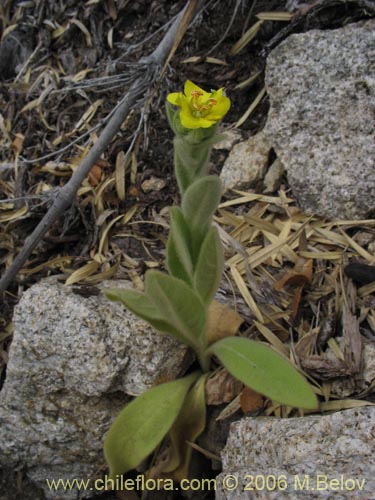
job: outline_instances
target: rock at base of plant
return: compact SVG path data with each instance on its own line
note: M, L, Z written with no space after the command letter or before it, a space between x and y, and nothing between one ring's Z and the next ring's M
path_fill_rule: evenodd
M245 418L231 425L228 441L222 453L223 471L217 478L216 500L236 500L265 499L269 500L310 498L325 499L346 499L367 500L374 498L375 484L375 442L373 437L375 433L375 410L371 407L353 409L322 416L311 416L287 419L269 418Z
M47 499L62 499L66 500L91 497L95 492L89 490L78 492L77 488L52 490L45 480L87 480L102 476L105 465L102 449L104 435L113 420L133 395L141 393L158 382L175 379L186 367L188 349L171 338L157 333L147 323L138 319L120 304L111 302L101 293L87 297L77 293L77 287L67 287L52 278L41 281L25 292L14 312L14 335L10 350L5 383L0 394L0 466L25 469L27 476L43 489ZM129 286L129 283L113 282L107 286Z

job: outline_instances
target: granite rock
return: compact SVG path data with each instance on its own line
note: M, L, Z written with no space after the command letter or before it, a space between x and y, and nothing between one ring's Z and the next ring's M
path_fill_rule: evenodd
M291 35L268 55L265 80L271 106L264 131L277 155L287 170L287 178L294 194L305 213L313 213L330 218L349 219L368 218L375 209L375 19L347 25L337 30L313 30L306 33Z
M228 441L222 453L223 471L217 478L216 500L237 500L264 499L268 500L310 498L328 499L333 498L340 500L354 498L358 500L367 500L374 498L375 484L375 443L373 437L375 430L375 410L371 407L358 409L353 409L322 416L308 416L300 418L280 419L267 417L263 418L245 418L231 425Z
M87 297L74 292L78 287L67 287L52 278L40 282L25 292L14 312L14 335L10 350L5 383L0 394L0 465L26 469L27 476L43 489L47 498L76 499L79 495L77 491L53 492L48 489L45 479L89 479L104 462L102 450L103 438L113 419L130 399L129 395L137 395L160 381L170 380L181 374L188 362L187 349L172 338L156 333L149 325L126 310L121 304L111 302L101 293ZM78 498L89 497L93 492L87 491ZM108 286L121 286L117 281Z
M281 185L282 178L285 172L285 168L281 161L277 158L272 164L269 168L264 178L264 193L273 193L277 191Z
M258 133L247 140L239 143L234 146L225 162L222 170L220 176L223 186L224 191L230 189L247 189L255 186L257 182L263 178L267 169L270 151L271 147L263 132Z

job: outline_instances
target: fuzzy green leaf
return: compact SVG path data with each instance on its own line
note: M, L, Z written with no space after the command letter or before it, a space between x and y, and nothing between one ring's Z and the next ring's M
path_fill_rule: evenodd
M200 247L207 232L211 224L212 217L220 201L221 193L221 180L216 176L212 175L203 177L193 183L186 191L182 199L182 210L190 230L192 237L192 242L193 262L195 263L199 253Z
M195 372L189 376L167 383L159 385L143 393L126 406L116 418L106 436L104 444L104 452L106 460L110 468L110 477L114 478L138 466L159 444L168 432L179 413L190 387L200 376L200 372Z
M231 374L247 386L264 395L280 403L291 406L308 409L316 409L318 405L317 399L311 387L305 379L291 364L288 360L270 348L258 342L244 338L232 337L227 337L210 346L210 352L216 355Z
M224 263L223 248L216 228L212 227L211 228L205 238L201 247L194 275L194 287L206 304L210 303L219 285L224 267Z
M190 233L184 217L179 207L173 207L170 212L170 231L167 249L167 263L169 271L172 275L183 280L190 285L192 282L193 266L191 258L190 243Z
M193 181L193 176L192 174L184 163L181 157L175 152L174 160L175 170L175 174L180 191L182 196L186 190L191 184Z
M154 270L151 270L146 273L146 292L163 318L171 324L178 333L178 337L196 350L201 350L205 344L205 327L207 319L206 309L198 294L182 280Z
M188 477L192 448L188 442L194 442L205 429L206 421L205 384L208 375L207 374L200 377L189 391L184 401L182 408L169 433L171 444L169 459L164 465L162 469L162 473L167 473L175 481L179 482L184 478Z
M111 300L120 302L128 309L136 315L148 322L159 331L171 333L171 330L174 330L173 326L161 315L158 309L146 294L136 291L119 288L115 288L113 289L107 289L104 291L106 296Z
M187 190L182 200L182 211L190 227L197 228L206 227L211 221L213 215L220 201L221 193L221 181L217 176L212 175L201 178L194 182Z

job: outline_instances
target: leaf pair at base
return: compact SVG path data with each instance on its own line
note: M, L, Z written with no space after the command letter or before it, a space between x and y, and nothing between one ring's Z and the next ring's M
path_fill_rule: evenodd
M106 460L110 468L110 477L114 479L118 475L123 474L139 465L158 446L174 424L173 438L176 468L181 467L185 471L190 455L184 455L180 432L182 424L189 421L187 408L179 415L186 401L194 404L195 409L194 416L190 418L191 438L195 438L205 424L205 408L202 414L202 389L205 378L201 376L201 372L197 371L186 377L167 383L159 385L147 391L135 399L124 408L114 421L105 439L104 446L104 452ZM192 386L200 377L202 378L194 388L189 392ZM203 409L205 407L203 391Z
M254 390L281 404L304 409L316 409L318 405L317 398L311 387L305 379L293 366L289 361L271 348L259 342L244 338L236 337L226 337L210 346L209 353L216 355L227 370L236 378Z

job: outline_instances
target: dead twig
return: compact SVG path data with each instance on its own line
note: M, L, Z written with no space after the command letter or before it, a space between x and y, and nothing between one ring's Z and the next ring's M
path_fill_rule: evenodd
M58 219L71 204L77 191L85 177L89 174L93 166L98 160L120 128L124 120L139 98L144 95L146 91L150 86L157 70L159 74L159 79L176 48L176 39L180 41L195 13L202 2L198 0L189 0L184 9L180 12L160 43L152 53L140 61L144 66L144 76L136 79L132 84L105 127L99 138L66 185L59 190L53 204L30 236L26 240L23 248L0 281L0 293L5 291L20 269L56 219Z

